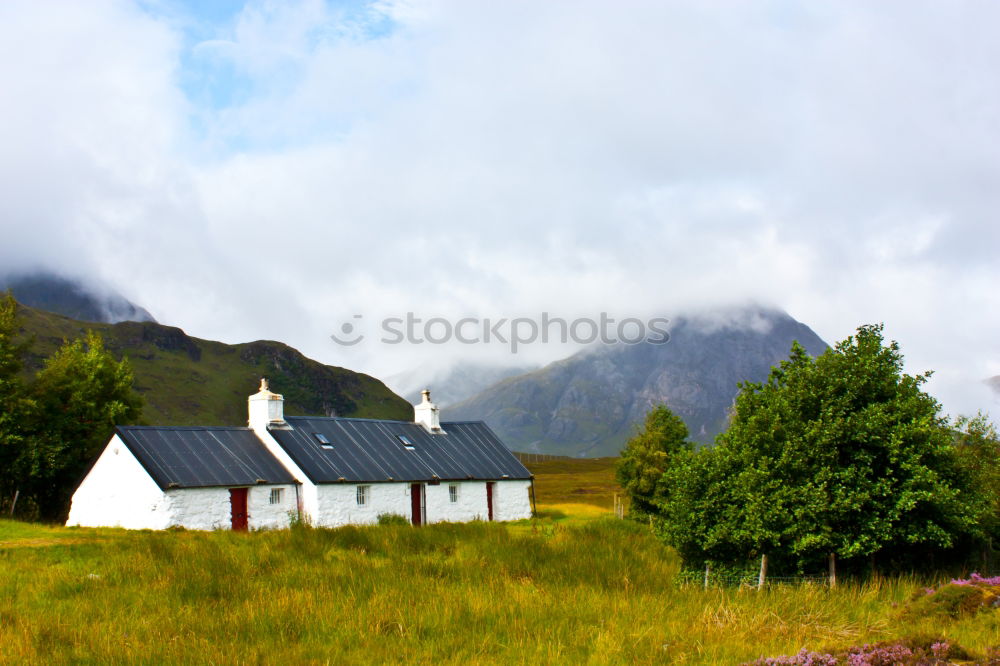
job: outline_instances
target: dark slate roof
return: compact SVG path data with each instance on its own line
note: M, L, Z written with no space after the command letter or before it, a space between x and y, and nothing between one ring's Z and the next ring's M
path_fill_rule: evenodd
M154 480L163 489L178 487L182 488L255 485L262 482L270 484L289 484L297 482L291 474L268 450L250 428L222 427L160 427L118 426L116 432Z
M484 422L460 422L442 423L443 434L430 434L420 425L410 422L347 418L285 417L288 428L271 428L269 432L313 483L406 481L530 479L531 475ZM396 436L406 436L413 444L413 450L408 450ZM317 432L331 443L325 449L316 436Z

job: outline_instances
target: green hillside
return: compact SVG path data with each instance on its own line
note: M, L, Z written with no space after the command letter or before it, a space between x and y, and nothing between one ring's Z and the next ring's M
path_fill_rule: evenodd
M306 357L292 347L273 341L258 341L233 345L190 337L180 329L151 322L125 322L114 324L81 322L59 315L21 306L19 312L23 332L35 338L26 369L33 372L64 340L77 338L89 329L101 332L109 350L117 357L127 356L135 372L135 388L145 399L143 414L146 423L161 425L245 425L247 418L247 397L256 391L261 377L268 377L272 390L284 394L286 415L323 415L412 420L412 407L375 378L342 368L325 365Z

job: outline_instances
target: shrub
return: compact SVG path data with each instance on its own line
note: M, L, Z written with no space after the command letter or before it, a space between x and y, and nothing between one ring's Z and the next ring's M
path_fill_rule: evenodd
M1000 578L985 578L974 573L967 579L955 579L937 588L928 588L913 595L903 614L912 617L920 617L940 615L956 618L973 615L986 608L997 607L1000 603Z
M377 516L378 525L411 525L410 521L403 515L390 513L382 513Z

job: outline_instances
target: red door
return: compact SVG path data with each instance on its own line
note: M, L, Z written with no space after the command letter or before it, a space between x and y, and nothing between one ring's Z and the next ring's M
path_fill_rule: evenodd
M422 524L423 520L422 491L422 484L411 484L410 494L411 496L411 518L412 524L418 526Z
M489 522L494 520L494 506L493 502L494 490L494 482L487 482L486 486L487 496L488 518Z
M246 531L248 528L247 503L248 488L234 488L230 489L231 511L232 529L235 531Z

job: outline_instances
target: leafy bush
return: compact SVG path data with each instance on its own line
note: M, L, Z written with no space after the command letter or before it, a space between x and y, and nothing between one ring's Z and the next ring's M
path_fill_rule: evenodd
M382 513L377 516L377 521L379 525L411 525L410 521L403 515L390 513Z
M973 572L969 579L955 579L937 588L927 588L921 592L916 593L904 611L904 615L911 617L923 617L939 615L955 618L971 616L987 608L994 608L1000 605L1000 577L985 578Z

